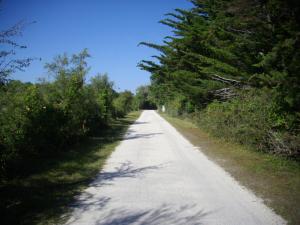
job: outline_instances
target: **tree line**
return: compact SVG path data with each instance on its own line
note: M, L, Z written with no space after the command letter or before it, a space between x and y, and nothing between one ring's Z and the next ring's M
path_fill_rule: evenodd
M29 165L33 160L43 157L53 157L61 152L66 151L73 145L81 141L86 137L90 136L99 135L109 127L112 121L125 116L129 112L133 110L138 110L145 107L145 96L144 87L140 87L137 91L136 95L129 91L117 92L114 88L114 84L109 79L107 74L98 74L94 76L87 83L86 78L89 68L87 64L87 60L90 56L87 50L85 49L79 53L71 56L66 54L60 55L54 58L53 62L45 64L45 67L52 78L49 80L42 79L37 83L26 83L15 80L9 80L7 75L2 77L2 83L0 86L0 157L1 165L0 174L2 178L7 178L22 174L23 171L27 171L29 167L34 167L34 165Z
M261 151L278 154L299 159L300 135L300 80L299 76L300 66L300 15L299 4L293 0L191 0L193 6L190 10L177 9L173 12L167 14L165 19L159 22L172 28L174 34L164 38L163 44L159 45L154 43L142 42L141 44L158 50L159 54L154 56L154 60L142 60L138 67L151 73L151 82L150 91L151 99L159 106L164 105L168 113L175 115L182 115L192 117L201 126L214 135L232 140L239 143L245 144Z

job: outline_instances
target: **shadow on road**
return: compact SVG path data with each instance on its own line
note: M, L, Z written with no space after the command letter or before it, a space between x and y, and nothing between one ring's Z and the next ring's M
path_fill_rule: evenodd
M196 204L188 204L180 206L176 206L168 204L164 204L156 208L141 210L129 210L125 208L119 208L110 210L106 209L106 207L111 199L104 197L97 198L93 195L86 193L81 198L82 202L78 205L74 205L75 207L79 207L77 213L70 219L66 225L75 223L79 222L86 211L88 211L97 215L97 212L102 212L103 216L95 222L94 220L92 224L101 225L127 225L131 224L152 225L164 224L181 225L187 225L185 224L194 225L198 225L205 224L204 221L208 215L212 214L212 212L197 209ZM84 221L88 223L88 220Z
M175 207L171 205L164 204L164 205L154 209L145 210L133 212L123 209L115 210L111 210L106 217L102 218L95 223L98 225L127 225L132 224L153 225L162 224L183 225L187 224L196 225L205 224L202 222L205 216L210 215L210 212L206 212L203 210L199 210L195 209L196 205L184 205L179 207Z
M136 121L132 124L134 125L143 124L148 124L148 122L142 121Z
M140 168L134 168L131 162L127 162L123 163L112 172L102 172L84 193L80 195L76 204L72 205L76 211L67 224L80 223L85 213L93 214L97 215L97 212L103 215L93 224L102 225L118 225L141 224L145 225L168 224L176 225L195 224L206 224L202 222L206 216L212 213L199 209L196 204L187 204L179 206L168 204L164 204L158 207L146 209L142 209L130 210L125 208L119 208L109 209L109 204L112 198L100 196L97 188L103 185L112 185L112 181L121 178L135 178L144 174L148 171L154 170L162 167L162 165L142 167Z
M153 138L155 136L163 134L164 133L158 132L160 133L154 133L138 134L134 134L134 132L130 132L130 129L129 131L125 136L123 139L124 140L128 140L142 138Z
M135 178L139 176L141 176L148 171L158 169L162 167L162 165L150 166L143 167L137 168L133 167L133 166L132 162L128 161L124 163L123 163L118 167L116 167L114 171L110 172L101 172L90 186L91 187L99 187L105 185L110 185L112 181L116 179L123 178Z

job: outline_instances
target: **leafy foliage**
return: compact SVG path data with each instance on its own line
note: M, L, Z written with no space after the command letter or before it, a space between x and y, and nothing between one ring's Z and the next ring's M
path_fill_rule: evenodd
M133 110L133 101L134 97L132 93L129 91L125 91L120 93L119 92L118 97L117 97L114 99L113 104L115 112L115 116L119 117L123 117L128 113Z
M134 100L134 106L136 110L143 109L156 109L156 107L152 99L152 96L149 94L151 93L149 87L147 86L141 86L137 88L136 93Z
M288 127L290 122L288 117L278 113L277 106L274 101L274 97L269 90L256 90L244 91L238 97L223 103L216 101L210 104L203 110L194 114L195 120L203 127L215 136L221 137L246 145L250 146L260 151L269 152L290 156L294 156L299 155L300 138L298 133L288 132L280 128L284 126Z
M70 57L66 54L57 56L52 63L49 63L45 66L53 77L52 81L43 81L37 84L25 83L18 81L10 81L0 87L0 156L1 166L0 175L7 178L27 171L34 165L29 165L33 158L53 156L67 147L76 143L88 135L92 135L96 133L101 134L110 125L111 121L117 117L124 117L132 108L133 94L128 91L118 94L113 88L113 84L108 78L106 74L102 75L98 74L92 78L90 83L85 83L85 77L88 71L86 59L90 56L85 48L83 51Z

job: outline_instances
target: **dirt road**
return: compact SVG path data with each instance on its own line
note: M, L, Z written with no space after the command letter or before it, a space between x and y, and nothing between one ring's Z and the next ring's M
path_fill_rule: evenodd
M228 174L221 168L211 161L191 144L168 123L154 111L144 111L140 117L129 129L124 139L111 156L103 170L86 191L79 197L72 214L67 224L80 224L89 225L96 224L100 225L135 224L151 225L158 224L194 225L198 224L211 225L249 225L259 224L263 225L276 224L287 224L284 220L263 204L262 200L245 188L241 186Z

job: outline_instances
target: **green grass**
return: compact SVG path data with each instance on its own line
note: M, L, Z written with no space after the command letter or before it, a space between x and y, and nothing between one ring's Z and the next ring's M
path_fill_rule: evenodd
M240 145L231 143L221 139L213 137L198 127L191 120L171 117L164 114L161 115L166 119L180 132L195 145L201 147L201 150L212 160L221 166L242 184L253 191L265 200L265 203L275 210L280 215L286 219L291 224L298 224L300 220L300 163L277 156L255 151Z
M136 120L140 113L136 112L130 114L123 119L117 120L112 123L110 128L97 137L90 138L74 148L54 158L40 159L40 166L35 173L24 177L0 183L0 204L2 216L1 220L1 224L39 224L43 225L50 224L57 224L62 222L67 218L62 218L62 214L67 215L69 208L68 206L74 201L74 197L80 193L91 181L103 166L106 160L118 144L130 124Z

